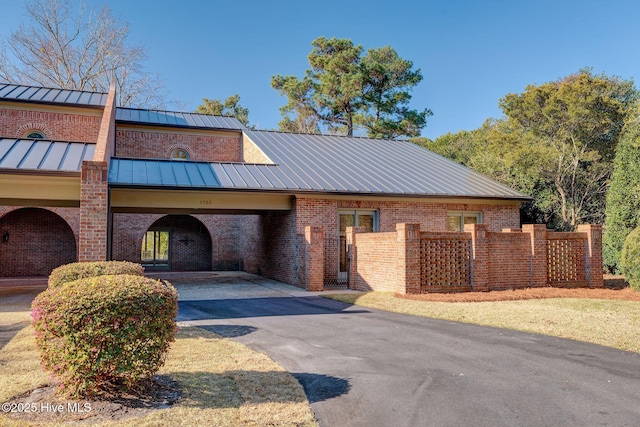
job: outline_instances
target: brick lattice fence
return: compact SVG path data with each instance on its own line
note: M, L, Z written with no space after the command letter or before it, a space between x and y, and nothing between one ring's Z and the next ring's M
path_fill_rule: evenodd
M348 279L349 288L360 290L378 290L410 293L479 291L549 286L602 288L602 227L598 225L581 225L575 233L550 232L544 225L526 225L521 229L505 229L500 232L489 232L484 224L465 225L465 233L421 232L419 224L397 224L395 232L367 233L360 227L347 227L346 239L350 261ZM324 281L326 260L325 241L321 227L306 227L307 289L320 290Z

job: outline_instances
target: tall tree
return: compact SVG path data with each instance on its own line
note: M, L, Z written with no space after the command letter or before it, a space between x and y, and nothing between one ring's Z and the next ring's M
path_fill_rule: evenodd
M510 123L511 128L527 137L524 141L535 141L536 149L545 157L539 168L551 184L557 196L557 205L553 207L558 221L558 228L570 230L582 222L603 222L606 190L617 143L626 118L637 97L633 82L603 75L594 75L590 70L584 69L578 73L556 81L538 86L530 85L522 94L508 94L499 103Z
M362 81L362 109L356 117L356 122L366 128L369 136L377 138L392 139L402 136L413 137L419 136L421 131L426 125L426 118L432 114L431 110L426 109L421 112L408 108L411 97L409 90L419 84L423 78L420 70L413 70L413 63L399 57L396 51L389 46L376 49L370 49L360 62L360 70Z
M153 108L158 108L164 105L160 92L161 86L157 78L145 72L142 64L145 58L145 51L140 47L130 46L125 42L129 29L127 24L114 18L107 7L87 10L84 4L75 10L67 0L28 0L26 6L28 25L21 24L5 41L6 47L0 50L0 78L9 82L67 89L108 92L111 82L116 84L118 105Z
M224 100L203 98L203 103L195 110L198 113L221 116L229 116L234 117L240 121L245 126L249 127L249 110L240 104L240 97L237 93Z
M320 37L312 42L313 49L307 58L311 66L302 79L292 76L277 75L272 77L272 87L287 97L288 101L281 109L284 119L280 123L281 129L319 132L319 124L325 125L330 132L352 136L357 128L365 129L369 137L389 138L418 136L431 112L426 109L421 112L407 108L411 98L409 91L423 79L420 70L412 70L413 64L399 57L391 47L369 50L364 57L362 46L353 44L352 40ZM296 127L304 126L305 130Z
M603 259L605 267L612 272L619 272L619 264L622 247L626 238L636 227L640 226L640 124L637 119L627 124L627 125L618 145L614 162L614 167L606 200L606 210L603 240Z

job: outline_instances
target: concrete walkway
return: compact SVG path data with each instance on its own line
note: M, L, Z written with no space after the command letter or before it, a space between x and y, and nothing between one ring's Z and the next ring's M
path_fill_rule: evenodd
M186 272L148 273L149 277L168 280L172 283L178 292L180 301L207 300L234 299L280 297L306 297L319 295L324 292L308 292L302 289L277 281L244 272L225 272ZM350 292L354 291L332 290L331 293Z

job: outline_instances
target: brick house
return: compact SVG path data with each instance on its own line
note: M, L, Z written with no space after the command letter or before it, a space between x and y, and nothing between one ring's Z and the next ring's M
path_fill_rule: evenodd
M347 228L353 226L362 231L393 232L400 223L418 224L422 232L462 231L465 224L482 223L489 232L520 228L519 206L528 197L409 142L250 130L233 118L182 112L154 111L115 107L115 92L107 94L0 84L0 277L47 275L54 267L68 262L112 259L140 262L149 270L243 270L313 290L344 282L347 277ZM310 253L320 247L322 263L317 271ZM313 238L323 240L319 247L312 244Z

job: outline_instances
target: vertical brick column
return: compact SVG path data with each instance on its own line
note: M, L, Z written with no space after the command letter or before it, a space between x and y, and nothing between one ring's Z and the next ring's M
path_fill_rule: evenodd
M81 178L80 223L78 257L79 261L103 261L107 259L108 200L108 162L82 161Z
M531 241L531 249L532 253L531 262L531 287L542 287L547 286L548 277L547 276L548 263L547 254L547 230L545 224L525 224L522 229L523 233L529 233Z
M306 289L309 291L322 291L324 287L324 258L325 254L324 245L324 226L305 226L305 239L306 259L307 259L305 276L306 280Z
M347 254L348 262L348 285L349 289L357 289L356 282L358 268L357 267L357 243L356 234L365 232L366 228L362 226L354 226L352 227L346 227L345 233L346 237Z
M397 285L396 283L397 292L409 294L420 294L421 290L421 262L420 239L420 224L408 224L402 223L396 225L397 241L398 245L397 268Z
M465 232L470 232L472 236L471 246L472 244L472 289L475 291L489 291L489 278L488 239L487 224L467 224L463 227Z
M603 278L602 239L602 225L596 224L584 224L577 227L577 232L586 233L587 235L587 258L586 262L587 270L587 280L590 288L603 288L604 286Z

